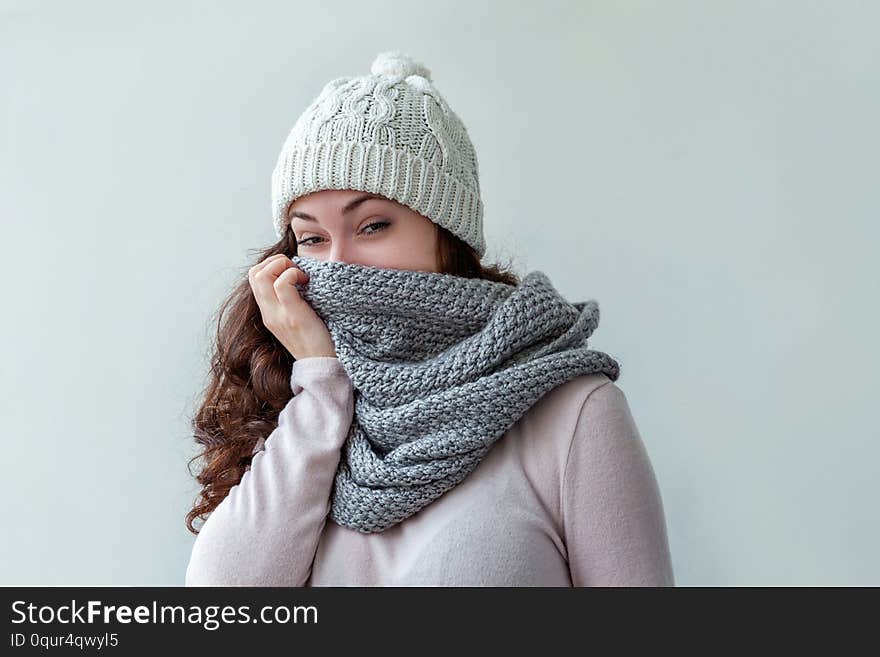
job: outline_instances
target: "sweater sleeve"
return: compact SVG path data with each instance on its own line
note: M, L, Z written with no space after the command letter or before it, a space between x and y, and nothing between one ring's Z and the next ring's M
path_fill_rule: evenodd
M573 587L593 586L675 586L662 499L654 471L623 391L610 381L592 391L582 407L572 439L564 472L562 493L563 525Z
M337 357L322 356L294 360L291 375L292 397L278 415L278 426L265 438L263 450L258 443L249 469L208 517L195 540L185 576L185 586L303 586L308 580L317 546L329 512L332 488L343 445L351 425L354 407L352 384Z

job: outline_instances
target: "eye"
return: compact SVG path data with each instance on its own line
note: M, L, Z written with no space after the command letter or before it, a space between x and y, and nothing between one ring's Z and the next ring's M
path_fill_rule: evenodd
M362 232L371 235L382 231L392 224L390 221L377 221L369 224L362 229ZM318 243L312 240L323 241L323 238L315 236L296 241L298 246L311 246ZM374 230L367 230L372 228Z
M391 224L387 221L377 221L379 222L374 222L367 225L363 230L365 231L369 228L374 227L378 227L377 229L372 231L368 231L368 234L373 234L380 231L384 229Z

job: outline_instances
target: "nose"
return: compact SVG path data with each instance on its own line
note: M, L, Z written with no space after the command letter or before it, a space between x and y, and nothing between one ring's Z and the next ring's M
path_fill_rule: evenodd
M333 241L328 261L349 262L349 249L344 239L337 239Z

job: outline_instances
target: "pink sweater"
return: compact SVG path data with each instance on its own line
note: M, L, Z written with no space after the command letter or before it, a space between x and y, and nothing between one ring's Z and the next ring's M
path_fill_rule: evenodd
M496 443L477 468L463 482L409 518L383 532L366 534L335 524L328 517L333 479L354 411L353 385L336 357L313 357L295 361L291 376L293 396L279 414L277 428L255 448L252 465L205 522L194 543L185 578L186 585L339 586L674 586L663 506L653 468L622 391L604 374L583 375L548 392Z

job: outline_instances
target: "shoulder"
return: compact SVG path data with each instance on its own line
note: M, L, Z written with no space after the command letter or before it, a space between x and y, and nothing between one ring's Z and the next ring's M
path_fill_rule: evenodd
M650 493L649 487L654 486L654 475L647 449L634 418L626 395L622 389L609 380L606 384L595 387L584 399L577 413L577 418L571 433L562 471L563 490L567 498L584 496L577 491L589 486L588 497L603 495L602 491L612 491L620 498L635 490Z
M539 398L509 430L499 448L499 458L505 458L517 465L509 472L521 472L528 483L527 488L539 495L545 507L551 511L561 532L561 524L565 473L578 467L571 467L572 445L585 438L590 440L589 431L610 414L618 413L625 398L622 392L608 376L602 373L592 373L578 376L552 389ZM575 453L575 460L582 455Z
M620 435L633 433L634 425L627 398L623 390L612 380L604 374L599 373L577 377L555 391L557 399L549 401L564 407L563 416L568 419L563 429L560 425L559 438L565 444L561 446L565 453L562 463L563 474L568 470L572 455L580 443L591 441L596 447L601 449L601 443L609 443L620 439Z
M626 393L612 381L591 390L579 409L562 470L560 519L573 586L674 586L674 579L666 531L665 516L658 480L647 449L631 412Z
M626 399L621 389L605 373L592 373L578 376L554 388L537 400L527 413L527 422L534 426L539 426L544 430L551 430L562 439L567 447L573 435L585 416L597 416L607 412L619 411L622 405L626 405Z
M613 381L601 374L604 380L595 385L587 386L581 386L578 390L579 394L574 395L573 405L577 406L577 420L572 432L572 437L579 433L583 433L588 430L588 425L596 429L600 425L610 426L615 425L620 425L621 421L627 422L632 421L628 398L623 390Z
M570 449L575 434L583 430L589 420L618 408L622 393L608 376L602 373L592 373L578 376L550 390L537 400L509 431L506 441L508 448L516 452L525 468L539 480L547 481L551 491L557 489L568 461Z

